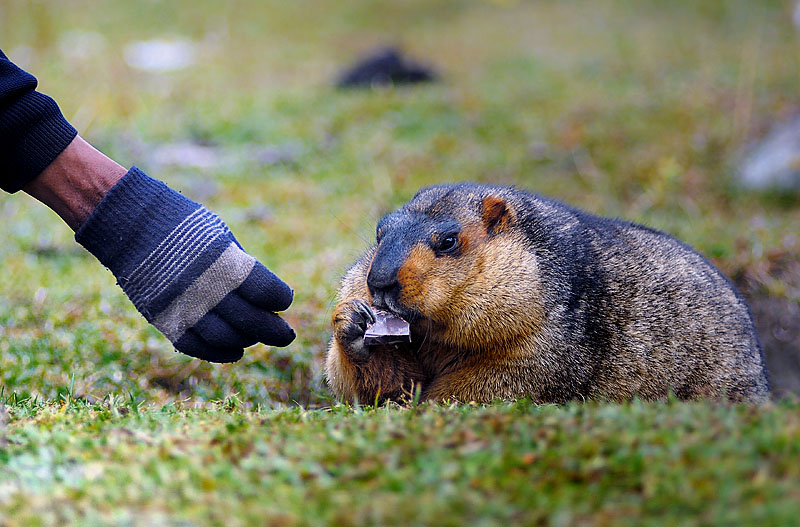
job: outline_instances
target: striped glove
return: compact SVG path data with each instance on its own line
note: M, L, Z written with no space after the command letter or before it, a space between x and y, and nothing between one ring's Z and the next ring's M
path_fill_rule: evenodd
M270 345L286 346L295 338L294 331L274 312L285 310L291 303L294 294L287 285L242 249L223 221L215 214L133 167L108 193L76 233L76 240L108 267L136 308L183 353L211 362L235 362L243 356L243 349L260 341Z

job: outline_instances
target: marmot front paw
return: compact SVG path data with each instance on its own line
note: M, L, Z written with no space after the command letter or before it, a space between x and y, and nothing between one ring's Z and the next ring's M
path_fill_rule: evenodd
M360 299L341 302L334 310L333 319L333 326L334 336L343 351L353 360L365 360L370 353L364 343L364 336L367 326L375 322L375 316L369 305Z

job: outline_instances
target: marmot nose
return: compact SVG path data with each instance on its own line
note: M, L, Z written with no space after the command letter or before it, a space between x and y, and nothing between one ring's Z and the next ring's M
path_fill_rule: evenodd
M397 275L396 271L373 265L367 277L367 285L370 293L373 297L375 305L379 307L383 304L386 297L396 297L399 290L399 284L397 280Z

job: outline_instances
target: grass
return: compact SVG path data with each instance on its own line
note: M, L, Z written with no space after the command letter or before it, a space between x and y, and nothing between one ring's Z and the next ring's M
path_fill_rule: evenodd
M540 406L525 401L484 407L424 405L407 409L392 407L373 409L337 407L327 411L298 408L242 410L234 398L196 410L177 403L146 412L130 402L110 400L96 406L69 400L56 404L13 404L0 461L5 466L0 507L9 513L5 525L75 524L158 525L462 525L466 522L476 525L795 525L797 512L800 444L800 414L796 403L767 408L696 403Z
M123 164L135 164L220 213L244 246L296 289L296 303L284 314L299 336L286 350L255 345L237 365L209 365L180 356L131 306L107 272L73 242L70 231L49 211L25 196L0 195L0 221L6 227L0 251L0 384L8 423L0 426L0 525L103 524L445 524L633 525L788 524L797 514L798 406L791 401L760 409L709 404L595 404L538 407L526 402L486 406L357 409L333 407L320 373L340 274L372 240L377 219L409 198L420 186L446 181L477 180L519 185L600 213L643 222L676 235L704 252L751 297L800 302L797 229L800 213L796 200L744 192L733 184L737 161L771 125L798 111L798 56L790 2L701 1L652 4L624 0L557 2L474 1L342 2L32 2L11 0L0 5L2 50L33 72L84 136ZM443 81L426 86L344 92L331 87L336 71L372 46L393 42L439 69ZM195 67L157 75L129 68L123 60L126 44L136 39L188 38L199 50ZM223 162L205 166L162 163L157 149L178 143L208 146ZM250 153L265 147L290 153L284 163L266 164Z

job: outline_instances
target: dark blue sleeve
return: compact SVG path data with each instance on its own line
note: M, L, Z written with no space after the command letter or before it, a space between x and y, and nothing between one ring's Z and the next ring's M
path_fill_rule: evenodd
M0 49L0 188L8 192L16 192L36 177L67 147L78 133L66 120L55 101L51 98L36 91L37 79L13 64Z

